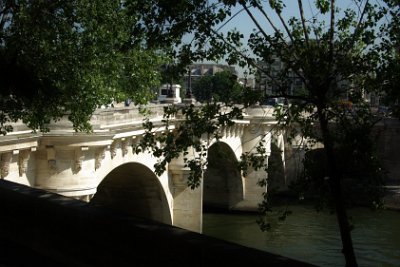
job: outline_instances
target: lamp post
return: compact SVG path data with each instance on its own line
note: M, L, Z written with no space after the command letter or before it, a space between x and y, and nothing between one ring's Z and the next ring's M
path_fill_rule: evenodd
M188 79L186 91L186 98L191 99L192 97L192 89L191 85L192 87L191 73L191 69L189 66L188 71Z
M194 104L195 102L195 100L193 96L192 89L192 80L191 69L189 65L188 70L187 81L187 85L185 94L185 98L184 98L183 102L189 104Z
M244 87L247 88L247 75L248 75L247 71L244 71L243 75L244 73Z
M162 72L163 70L162 76L163 74L163 79L167 84L167 98L173 98L173 92L172 88L173 80L171 75L172 67L169 63L167 63L162 65Z

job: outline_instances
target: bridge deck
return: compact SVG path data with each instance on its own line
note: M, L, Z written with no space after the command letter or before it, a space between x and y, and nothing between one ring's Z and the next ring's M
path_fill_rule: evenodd
M174 227L140 219L55 194L6 181L0 179L0 201L1 205L0 220L0 266L33 266L37 263L41 266L151 266L155 265L192 266L213 266L217 264L237 266L287 266L313 266L308 264L265 252L245 247Z

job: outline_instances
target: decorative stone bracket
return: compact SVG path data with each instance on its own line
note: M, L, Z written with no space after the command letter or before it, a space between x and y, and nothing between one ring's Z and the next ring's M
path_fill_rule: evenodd
M123 138L121 139L122 143L122 155L123 157L128 154L129 150L130 145L131 147L132 142L132 138Z
M139 144L142 137L143 136L138 135L136 136L132 136L131 144L132 148L132 153L135 154L136 152L136 148Z
M4 179L9 173L9 166L12 159L13 152L6 152L6 153L2 153L0 156L1 157L0 162L1 178Z
M85 157L84 151L88 151L89 149L89 147L85 146L84 146L77 148L75 151L74 163L74 167L75 173L78 173L82 168L82 163Z
M31 151L32 150L22 150L19 154L18 164L19 168L19 175L20 177L24 175L26 173L27 169L28 161L30 157ZM37 150L35 149L37 148L32 148L33 151Z
M114 140L112 144L110 146L110 151L111 159L115 158L115 157L117 153L117 148L120 141L118 140Z
M54 147L55 146L46 146L47 156L48 167L51 174L55 174L57 172L56 159L56 151Z
M101 166L101 164L103 160L105 157L105 155L106 147L100 147L99 149L98 147L95 153L95 170L99 169Z

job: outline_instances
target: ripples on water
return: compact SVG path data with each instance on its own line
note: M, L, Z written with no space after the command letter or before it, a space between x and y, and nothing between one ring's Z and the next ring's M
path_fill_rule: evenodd
M341 252L341 241L337 224L336 216L325 212L317 213L312 207L292 207L293 214L288 217L284 222L276 224L270 232L261 232L256 222L257 216L253 215L233 214L204 214L203 221L203 234L211 236L289 257L321 266L334 267L345 265L344 258ZM390 211L373 212L367 209L359 208L348 211L352 217L355 228L352 233L353 241L358 262L360 267L400 267L400 212Z

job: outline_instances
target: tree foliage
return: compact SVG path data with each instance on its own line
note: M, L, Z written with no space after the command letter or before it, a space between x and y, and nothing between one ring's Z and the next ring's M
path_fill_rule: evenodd
M46 0L36 1L24 0L20 1L8 0L0 3L0 131L4 134L11 129L9 123L20 119L32 129L46 129L46 124L67 114L76 130L90 130L89 118L97 106L130 97L137 103L145 103L151 98L150 89L158 84L159 76L157 69L162 59L160 52L157 48L151 49L143 41L142 36L132 35L132 27L139 22L133 12L123 5L123 1L54 1Z
M199 59L216 60L225 59L228 63L251 67L270 78L270 83L277 88L275 94L269 97L285 97L290 104L277 110L276 116L280 124L290 136L299 134L310 142L323 144L325 173L312 174L310 168L316 164L308 164L305 175L324 195L329 195L330 203L336 212L343 244L343 252L346 259L346 266L357 266L350 233L351 229L346 213L349 191L360 190L359 184L371 183L375 189L382 185L382 173L373 153L374 149L373 144L368 138L377 118L372 114L363 97L364 92L384 92L389 96L397 94L398 68L399 2L394 0L383 1L355 0L341 10L334 0L316 0L309 14L305 12L304 1L297 0L298 15L289 17L286 12L286 1L279 0L269 1L227 1L223 0L193 7L194 1L187 5L180 3L179 10L175 10L178 18L189 18L197 23L169 24L176 31L192 33L194 37L190 43L181 45L177 51L182 59ZM234 29L223 32L221 28L239 13L246 13L254 25L254 30L246 41L243 34ZM207 113L205 107L195 116L186 116L185 125L189 127L213 123L211 131L218 132L218 119L221 114L217 112ZM254 151L243 156L240 166L268 170L264 160L266 155L262 142ZM290 81L288 77L293 75L301 80L304 90L289 94ZM272 64L278 60L283 63L283 68L274 76L258 62ZM259 98L254 92L243 99L244 108L256 102ZM162 14L155 9L149 18L151 25L155 25ZM175 131L176 136L190 134L184 126ZM268 212L269 199L267 194L261 206L263 211ZM192 107L175 110L175 114L188 114ZM196 146L196 142L187 142L177 154L191 146ZM198 140L200 133L185 140ZM349 155L344 158L353 160L341 162L342 155ZM369 165L371 169L362 169L363 164ZM343 101L348 101L352 105L343 105ZM157 19L152 19L155 11ZM373 196L379 197L379 192ZM374 198L374 205L378 199Z
M239 102L240 97L243 90L243 87L236 81L236 77L229 71L216 72L218 73L211 75L206 75L200 78L193 83L193 93L196 99L201 102L209 102L213 101L222 102L226 103Z

